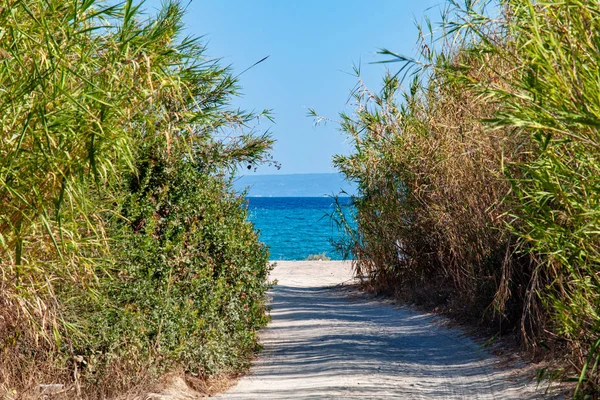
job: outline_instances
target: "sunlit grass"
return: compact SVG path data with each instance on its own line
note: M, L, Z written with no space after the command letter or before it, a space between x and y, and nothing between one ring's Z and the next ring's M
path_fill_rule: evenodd
M578 393L598 391L599 290L600 238L600 138L599 23L600 7L596 1L579 0L559 3L524 0L449 2L440 33L429 36L422 33L419 48L423 51L416 61L384 50L389 60L402 62L399 73L386 77L381 93L372 93L361 85L354 91L355 113L342 116L342 127L355 145L352 155L336 157L335 164L350 179L359 182L358 227L353 245L359 273L367 273L379 288L448 307L478 319L482 317L497 321L502 330L519 330L525 342L534 347L542 343L560 352L567 348L574 368L564 370L565 376L579 375ZM439 38L428 43L427 37Z
M147 15L131 0L112 6L100 1L4 0L0 5L0 256L1 267L0 341L6 345L0 365L0 389L25 395L47 381L64 383L76 396L103 397L170 368L183 368L201 375L242 365L255 345L255 331L264 321L264 297L268 252L258 241L226 176L241 162L262 162L272 142L268 136L254 133L252 126L258 115L231 109L228 104L237 91L237 82L228 69L204 55L204 45L196 38L183 36L182 9L178 2L166 2L155 17Z

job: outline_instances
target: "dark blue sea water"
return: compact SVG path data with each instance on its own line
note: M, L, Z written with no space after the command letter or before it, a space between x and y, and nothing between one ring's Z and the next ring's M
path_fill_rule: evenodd
M310 255L324 253L333 260L341 260L344 256L334 248L331 241L339 240L341 233L329 216L335 211L334 200L328 197L248 197L249 218L260 232L260 239L270 247L270 260L304 260ZM352 217L353 211L350 198L342 198L338 199L346 216Z

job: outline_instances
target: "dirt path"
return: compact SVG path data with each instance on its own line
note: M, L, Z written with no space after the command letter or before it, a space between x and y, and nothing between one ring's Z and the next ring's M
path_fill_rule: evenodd
M261 337L264 348L248 376L241 379L237 385L219 397L230 399L307 399L311 398L376 399L524 399L544 398L543 391L537 390L535 384L511 371L497 367L498 360L460 332L440 326L432 317L359 295L340 284L351 281L350 264L341 262L279 262L271 277L278 280L272 294L272 321Z

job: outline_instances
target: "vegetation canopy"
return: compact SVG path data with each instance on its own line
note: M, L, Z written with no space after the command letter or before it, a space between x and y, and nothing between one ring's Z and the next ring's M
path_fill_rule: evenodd
M240 163L268 162L271 137L254 129L258 117L270 118L268 110L258 115L233 109L228 105L239 88L230 71L204 55L205 47L197 38L182 36L183 7L176 1L165 2L156 16L147 15L130 0L115 5L97 0L3 0L0 4L0 284L0 341L4 355L0 361L0 391L17 396L35 395L39 382L64 382L69 393L84 397L108 396L168 370L181 369L202 376L235 370L243 366L256 346L256 330L265 323L265 299L268 252L247 220L242 201L233 191L230 177Z
M597 394L600 334L599 303L600 227L600 149L599 120L600 6L596 0L545 2L529 0L447 2L440 33L434 32L430 23L420 31L420 57L411 60L384 49L385 62L400 62L402 66L386 77L380 93L372 93L360 83L353 93L355 113L342 115L341 128L355 145L352 154L334 158L338 169L358 184L357 213L358 230L349 232L359 275L367 275L376 289L395 293L408 300L444 307L448 312L477 321L487 321L501 332L518 332L525 343L535 349L550 348L565 355L574 368L551 372L578 381L576 395Z

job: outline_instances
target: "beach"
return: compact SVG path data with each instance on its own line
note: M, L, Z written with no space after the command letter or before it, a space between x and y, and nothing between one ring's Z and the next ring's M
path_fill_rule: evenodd
M313 398L378 399L387 398L410 399L526 399L549 398L544 393L544 387L536 388L536 383L519 368L507 366L460 330L446 327L441 318L362 293L356 287L352 274L351 263L347 261L279 261L271 275L276 284L271 292L272 320L268 327L261 332L261 342L264 348L254 363L249 373L227 392L217 397L225 399L304 399Z

